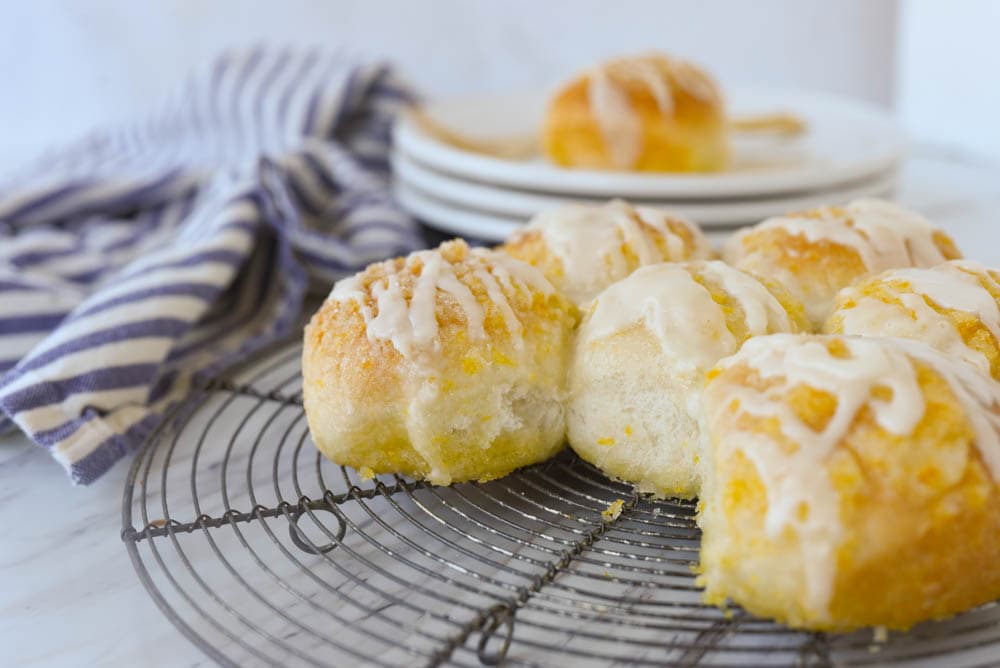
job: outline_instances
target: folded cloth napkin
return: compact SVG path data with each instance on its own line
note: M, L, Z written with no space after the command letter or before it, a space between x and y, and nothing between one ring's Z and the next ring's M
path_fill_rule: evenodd
M407 252L420 245L414 224L392 201L386 181L392 116L413 97L389 68L330 53L256 50L225 55L182 87L163 109L143 123L96 134L71 147L48 155L0 190L0 429L16 425L63 464L75 483L89 484L143 441L170 410L219 369L293 332L310 278L328 284L376 259Z

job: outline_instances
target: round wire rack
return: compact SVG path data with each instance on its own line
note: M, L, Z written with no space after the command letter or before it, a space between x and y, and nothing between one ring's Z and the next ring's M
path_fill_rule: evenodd
M199 388L197 400L159 429L133 464L124 493L122 537L141 581L172 624L221 665L495 665L854 666L858 665L981 666L1000 664L1000 607L994 604L883 639L870 631L841 636L798 632L734 609L726 611L702 605L692 572L700 542L692 503L637 496L630 487L610 480L567 451L552 460L489 483L435 487L391 475L366 479L321 457L311 443L301 403L300 346L287 345Z

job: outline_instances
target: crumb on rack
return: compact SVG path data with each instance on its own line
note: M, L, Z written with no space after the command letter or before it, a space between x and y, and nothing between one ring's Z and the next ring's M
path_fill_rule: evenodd
M375 478L375 473L372 468L366 467L362 467L358 472L362 480L371 480Z
M620 517L625 500L617 499L609 504L607 508L601 513L604 522L612 522Z

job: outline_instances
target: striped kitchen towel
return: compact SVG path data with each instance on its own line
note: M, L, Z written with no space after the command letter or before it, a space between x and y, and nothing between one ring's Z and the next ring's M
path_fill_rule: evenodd
M412 221L393 203L386 183L392 117L412 96L390 68L335 54L257 49L225 55L182 87L160 111L142 123L95 134L77 144L43 157L38 164L0 187L0 429L17 426L62 463L75 483L89 484L145 440L167 412L215 371L294 331L309 280L326 284L377 259L410 251L420 244Z

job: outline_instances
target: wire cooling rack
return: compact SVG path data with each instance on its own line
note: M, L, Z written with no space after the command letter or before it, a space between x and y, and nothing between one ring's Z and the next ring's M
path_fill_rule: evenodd
M185 636L221 665L510 665L839 666L844 665L983 666L1000 664L1000 607L992 603L945 622L929 623L879 643L870 631L834 636L797 632L733 609L728 613L701 604L691 569L697 558L699 538L692 503L652 500L606 478L569 452L491 483L434 487L390 475L368 480L319 456L309 437L301 401L300 346L289 344L201 388L195 408L178 415L153 436L132 467L124 495L122 536L139 577L158 606ZM604 512L620 498L621 514Z

